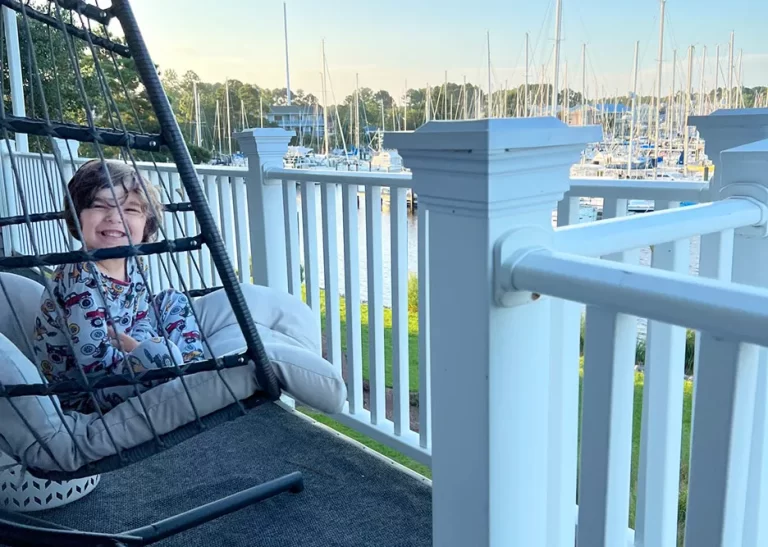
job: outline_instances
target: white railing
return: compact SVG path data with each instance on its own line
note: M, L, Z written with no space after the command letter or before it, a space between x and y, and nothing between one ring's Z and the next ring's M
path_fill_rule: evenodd
M572 546L577 538L584 545L676 545L677 537L686 328L697 329L696 416L693 432L686 545L763 545L766 531L768 436L765 432L766 369L755 369L755 355L743 343L767 345L764 291L728 282L767 286L768 257L763 233L746 233L766 221L766 142L723 153L731 162L720 162L720 152L768 136L767 114L704 118L701 128L717 173L711 183L567 179L568 168L587 139L581 129L552 126L550 119L502 121L526 127L484 126L480 122L427 124L426 130L390 136L415 175L283 169L281 161L291 135L278 129L256 130L237 135L250 167L197 169L240 280L272 285L303 296L322 322L327 359L345 372L349 394L346 409L334 418L432 467L435 487L435 544ZM635 529L628 531L635 347L638 335L636 317L648 318ZM167 201L184 201L173 165L139 165L149 179L168 188ZM408 273L418 276L418 344L409 345ZM183 275L190 286L217 284L208 256L198 255L202 273L186 262ZM602 198L603 221L577 224L580 197ZM581 424L578 420L580 314L585 304L587 321ZM35 193L34 155L19 155L30 190L46 206L45 194ZM653 200L655 212L627 217L629 199ZM169 238L195 232L194 217L181 215L183 227L168 222ZM414 187L419 202L416 228L407 212L407 192ZM411 428L411 384L418 384L418 432ZM418 382L411 382L411 354L418 351ZM168 283L156 258L152 281ZM641 266L638 249L652 247L646 267ZM56 246L50 225L38 238ZM701 239L701 264L689 249ZM743 380L745 373L759 385L756 395ZM385 355L385 332L391 333L391 355ZM557 229L551 229L551 209L557 208ZM579 506L574 527L577 468Z

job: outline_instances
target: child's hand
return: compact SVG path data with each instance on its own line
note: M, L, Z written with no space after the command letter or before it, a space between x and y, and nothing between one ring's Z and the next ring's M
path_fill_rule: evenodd
M112 345L126 353L132 352L140 343L129 335L124 333L116 333L112 327L107 328L109 338Z

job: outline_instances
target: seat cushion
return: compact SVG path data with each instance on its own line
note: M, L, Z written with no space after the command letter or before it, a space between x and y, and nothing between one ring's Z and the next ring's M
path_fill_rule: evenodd
M242 292L265 348L280 382L286 392L299 401L324 412L333 413L340 412L347 397L346 385L341 375L341 371L323 358L320 328L310 308L299 297L264 286L242 284ZM208 335L215 352L222 354L241 352L246 349L245 341L225 292L220 290L195 300L194 306L200 320L200 328Z
M127 400L106 413L103 420L97 414L63 413L56 397L0 398L0 445L15 458L31 468L49 471L75 471L84 465L152 440L155 432L161 435L196 420L190 398L201 417L260 392L252 365L219 371L204 372L169 381ZM319 328L310 309L301 300L268 288L243 284L245 297L263 340L265 349L286 392L303 402L329 413L339 412L346 397L346 388L339 371L321 357ZM224 292L218 291L197 300L193 305L200 318L200 327L209 339L213 353L218 356L243 350L245 343ZM3 385L41 382L40 374L33 364L7 336L0 335L0 381ZM39 292L35 298L35 308L39 299Z

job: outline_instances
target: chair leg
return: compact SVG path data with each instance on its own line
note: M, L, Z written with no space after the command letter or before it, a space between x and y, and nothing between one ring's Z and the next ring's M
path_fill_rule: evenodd
M155 523L136 529L124 532L123 536L130 537L138 537L143 540L142 545L148 545L238 510L286 491L293 493L298 493L304 490L302 473L295 472L258 485Z
M0 540L2 544L15 547L123 547L143 545L142 538L122 535L93 533L76 530L42 520L11 512L0 510Z
M298 493L304 490L302 473L294 472L289 474L242 491L149 525L119 534L105 534L79 531L40 519L6 511L0 509L0 539L4 545L15 547L124 547L148 545L182 532L276 495L285 492Z

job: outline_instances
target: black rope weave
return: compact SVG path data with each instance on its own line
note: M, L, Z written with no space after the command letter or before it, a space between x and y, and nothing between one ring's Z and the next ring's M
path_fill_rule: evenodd
M57 212L33 213L27 217L20 215L0 218L0 227L25 224L29 222L33 223L57 220L63 220L66 214L62 211ZM173 203L163 204L163 210L168 213L183 212L193 212L192 204L186 202Z
M71 140L88 143L97 143L108 146L123 147L144 151L153 152L159 151L164 143L163 137L158 134L144 134L133 132L126 132L113 129L98 128L92 129L87 126L51 121L51 122L41 119L6 115L0 121L0 129L5 129L10 132ZM1 3L8 0L0 0Z
M67 23L64 23L64 30L69 34L82 40L86 41L89 33L94 44L106 50L111 51L123 57L130 58L131 54L129 48L124 45L120 44L114 42ZM30 6L26 5L22 9L22 4L17 0L0 0L0 5L8 8L17 12L25 11L28 18L59 29L60 25L56 18L34 9ZM79 5L88 6L88 12L95 15L98 12L103 12L109 22L110 14L91 5L85 4L84 2L56 0L58 4L63 7L66 4ZM84 10L82 15L87 16Z
M0 268L5 270L38 267L55 266L83 262L96 262L109 259L124 258L174 252L186 252L198 250L203 242L203 235L156 242L99 249L88 251L78 250L60 253L53 253L38 255L23 255L0 258Z
M50 3L55 2L64 9L72 10L92 20L107 26L113 17L109 9L102 9L97 5L89 4L82 0L49 0Z
M27 396L43 396L92 392L102 389L123 386L140 385L146 382L171 379L183 376L187 376L201 372L241 367L249 364L247 353L230 355L216 359L210 359L202 361L195 361L178 368L170 367L149 370L133 377L121 374L112 374L101 378L91 383L86 383L79 379L66 380L45 384L29 384L7 385L0 386L0 397L5 398Z

